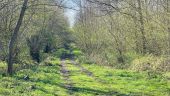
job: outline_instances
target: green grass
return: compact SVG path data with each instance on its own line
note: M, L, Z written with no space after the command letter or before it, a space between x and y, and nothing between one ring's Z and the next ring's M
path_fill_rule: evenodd
M26 69L19 71L12 77L4 77L0 76L0 96L68 96L67 91L62 85L63 81L62 82L61 76L59 72L60 68L58 64L59 61L57 60L51 61L51 63L55 64L52 66L48 66L40 65L39 67L31 69ZM24 80L24 76L28 75L30 79L28 80Z
M83 66L89 70L94 73L95 76L101 79L106 81L110 85L110 89L115 89L119 91L120 93L129 94L127 95L132 95L134 94L136 96L136 95L143 96L169 96L170 94L170 83L168 83L169 81L165 78L161 76L158 76L154 78L149 78L146 72L140 72L142 73L136 72L125 70L118 70L114 69L114 70L110 68L101 66L94 65L90 65L84 64Z
M59 59L54 59L53 57L53 60L49 60L41 64L37 67L30 69L26 69L18 71L13 77L4 77L0 75L0 96L97 96L151 96L170 96L170 81L168 80L170 75L167 72L165 75L161 76L157 76L153 78L149 78L147 72L135 72L127 70L118 70L107 67L100 66L93 64L82 64L83 67L87 69L94 74L92 75L88 75L87 72L82 71L80 67L73 65L68 59L66 62L67 64L66 69L69 70L69 77L70 81L63 80L64 78L62 74L60 72L61 68ZM71 82L73 86L69 89L65 88L64 85L69 83ZM23 79L26 74L30 78L29 80L25 80Z

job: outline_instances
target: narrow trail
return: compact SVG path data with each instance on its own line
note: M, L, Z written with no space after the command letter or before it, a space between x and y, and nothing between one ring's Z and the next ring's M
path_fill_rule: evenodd
M61 67L60 71L63 78L63 81L65 81L64 84L65 89L67 89L69 94L72 95L73 94L72 90L73 86L73 84L69 76L70 76L70 72L67 68L67 66L65 60L61 60Z
M66 60L61 60L60 69L61 67L60 71L62 78L63 76L63 81L64 81L63 85L65 88L66 90L67 88L67 94L68 92L69 96L74 96L74 93L79 91L80 90L82 89L78 87L76 87L74 86L75 82L74 84L73 82L70 78L72 77L70 77L72 72L71 70L68 70L69 64L66 63ZM81 65L76 62L77 61L71 60L70 60L72 65L78 68L79 70L79 72L85 73L87 76L92 77L95 81L100 83L103 84L107 84L108 82L99 78L98 77L94 75L94 73L90 71ZM113 90L112 91L110 90L111 91L101 93L101 95L104 96L111 96L115 95L122 96L127 96L129 95L121 94ZM95 89L94 92L96 91ZM100 94L100 93L96 93L99 94ZM86 90L85 88L84 90Z
M77 67L80 68L81 72L85 73L86 75L92 77L93 78L98 82L105 84L108 83L106 81L102 79L97 77L97 76L94 75L94 73L85 68L81 65L75 61L73 60L71 60L71 63Z
M86 73L86 75L93 77L94 75L94 74L85 68L75 61L73 60L71 60L71 63L77 67L80 68L81 71L85 73Z
M80 69L80 71L84 73L88 76L92 77L95 81L100 83L103 84L107 84L108 82L94 75L94 73L90 71L86 68L84 67L80 64L73 60L71 60L71 64L72 64ZM116 96L114 95L119 96L130 96L125 94L120 94L120 93L113 90L110 90L110 91L104 94L104 95L102 93L102 96L113 96L113 95Z

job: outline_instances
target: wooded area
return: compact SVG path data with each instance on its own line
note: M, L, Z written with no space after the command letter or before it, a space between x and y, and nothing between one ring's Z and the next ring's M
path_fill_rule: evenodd
M159 57L168 58L170 51L169 47L170 45L169 39L170 35L169 24L170 15L168 9L169 11L169 3L170 1L166 0L102 0L83 0L80 4L81 8L74 28L75 30L77 41L76 39L77 44L90 58L99 63L102 64L112 65L114 61L115 64L122 63L127 63L125 59L129 59L129 55L143 55L143 56L151 54L154 57ZM113 59L113 54L117 55L116 56L117 60ZM168 63L168 59L164 61Z
M59 7L55 1L49 1L30 0L28 3L28 0L21 1L9 0L5 0L1 1L1 30L0 55L0 59L4 61L8 61L8 73L11 74L13 73L13 63L20 63L22 64L24 60L27 61L31 60L31 59L39 63L40 61L40 54L42 49L46 53L48 53L57 46L58 48L65 44L63 43L70 40L60 40L63 39L70 39L65 35L69 35L69 26L67 20L64 16L64 9L59 8Z
M107 96L170 96L170 86L170 0L0 0L0 83L0 95L5 96L12 96L12 91L17 96L22 93L22 96L57 96L60 94L62 96L94 96L98 95ZM73 25L70 24L69 15L67 17L65 12L70 10L74 11L76 15L74 18ZM50 83L54 88L62 92L56 93L56 91L44 88ZM131 89L126 89L121 82L124 82ZM95 86L104 86L98 89L93 89ZM16 82L21 82L24 86L16 84ZM142 86L145 86L145 90L141 91ZM139 82L139 86L135 86L136 82ZM154 84L148 86L153 80ZM11 81L3 84L3 81ZM39 74L40 77L36 76L35 73ZM10 87L19 89L14 90ZM127 81L132 83L128 85ZM25 87L25 90L19 90ZM81 71L74 72L79 69ZM29 83L33 81L37 83ZM116 82L117 86L112 82ZM28 94L32 91L31 95ZM132 90L136 88L138 90ZM85 88L81 86L86 86Z

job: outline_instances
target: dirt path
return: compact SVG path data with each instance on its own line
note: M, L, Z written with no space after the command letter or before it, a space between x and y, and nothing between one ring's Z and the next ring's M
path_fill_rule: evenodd
M80 91L78 90L82 90L81 88L77 87L75 87L73 82L70 78L71 74L71 70L68 70L69 64L67 64L65 60L61 60L61 67L60 71L63 78L63 81L65 81L65 83L63 83L63 86L68 90L67 94L68 92L69 96L74 96L74 93ZM79 70L79 71L84 73L88 76L94 78L95 81L103 84L106 84L109 83L104 80L100 78L99 78L96 76L90 71L81 65L76 62L77 61L71 60L71 64L80 69ZM113 91L115 90L111 91L110 89L110 92L104 92L100 94L103 96L110 96L114 95L121 96L127 96L129 95L121 94L118 92ZM82 89L85 90L87 91L87 89ZM94 92L97 90L93 90ZM98 92L97 94L99 94Z
M73 84L69 76L70 76L70 72L67 68L66 61L65 60L61 60L61 67L60 71L63 78L63 81L65 81L64 86L68 91L68 92L71 96L73 94L72 89L73 88Z

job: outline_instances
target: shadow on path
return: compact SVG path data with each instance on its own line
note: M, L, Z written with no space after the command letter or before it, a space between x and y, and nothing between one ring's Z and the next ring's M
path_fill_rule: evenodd
M129 96L125 94L121 94L118 92L110 92L99 90L87 88L73 87L71 90L74 92L83 92L92 94L97 95L108 95L106 96L110 95L109 96L113 95L120 96Z

